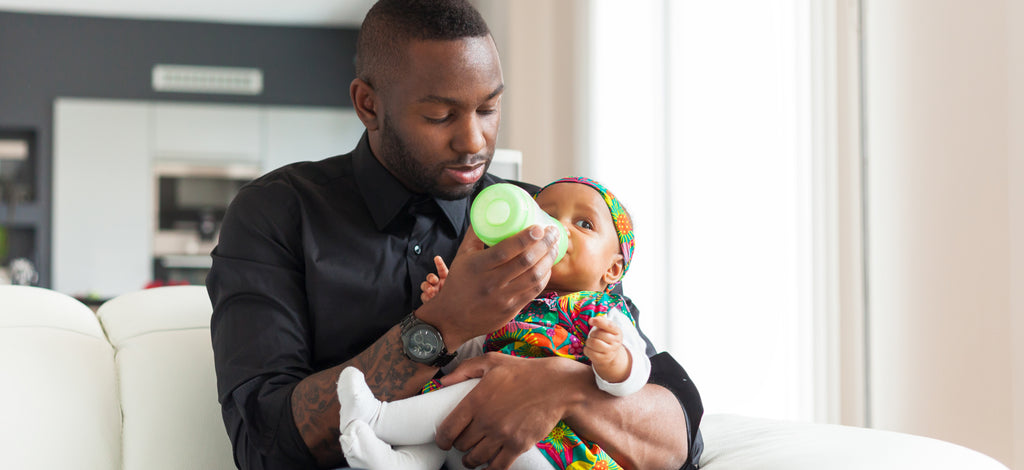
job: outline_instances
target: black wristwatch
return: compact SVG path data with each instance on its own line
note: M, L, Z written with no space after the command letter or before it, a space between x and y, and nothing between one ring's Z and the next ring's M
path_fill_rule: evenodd
M401 321L401 338L403 346L403 352L406 357L415 362L426 364L435 367L443 367L453 360L458 352L449 354L439 331L433 326L424 322L415 316L413 311Z

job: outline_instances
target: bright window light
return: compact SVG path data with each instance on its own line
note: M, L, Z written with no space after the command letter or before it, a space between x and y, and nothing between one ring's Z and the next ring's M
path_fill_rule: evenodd
M593 3L591 9L590 171L619 193L636 220L638 248L635 263L624 284L641 309L641 324L659 348L666 349L683 364L701 391L707 413L726 412L787 419L815 420L814 297L815 210L812 147L809 24L809 0L673 0Z

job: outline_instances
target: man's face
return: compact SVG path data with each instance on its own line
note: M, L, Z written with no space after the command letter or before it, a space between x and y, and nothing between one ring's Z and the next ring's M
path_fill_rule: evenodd
M497 53L490 36L449 41L411 41L407 48L404 64L398 67L386 86L377 92L384 108L379 133L379 144L375 150L382 164L410 190L446 199L457 199L470 195L489 166L493 155L499 126L503 78Z

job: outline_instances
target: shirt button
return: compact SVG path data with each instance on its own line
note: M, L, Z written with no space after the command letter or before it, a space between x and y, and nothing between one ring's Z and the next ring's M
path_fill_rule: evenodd
M421 249L420 245L415 245L413 248L414 253L418 255L421 254L422 249Z

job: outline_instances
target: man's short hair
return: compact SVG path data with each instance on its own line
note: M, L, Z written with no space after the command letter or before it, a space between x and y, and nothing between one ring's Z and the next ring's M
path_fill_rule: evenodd
M356 77L379 89L387 85L390 75L404 58L406 43L413 40L452 40L468 37L481 37L490 34L487 25L478 11L466 0L379 0L367 13L358 36L355 65Z

